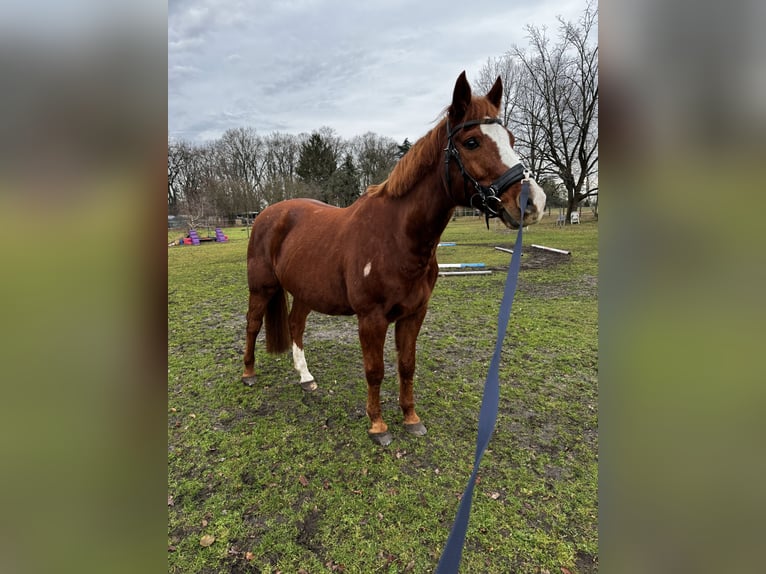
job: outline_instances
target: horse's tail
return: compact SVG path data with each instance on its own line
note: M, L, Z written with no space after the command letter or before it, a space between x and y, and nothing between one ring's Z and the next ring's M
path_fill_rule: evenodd
M265 314L265 326L266 352L274 354L279 354L287 352L291 347L291 338L288 320L288 312L285 292L283 288L279 287L277 291L268 302Z

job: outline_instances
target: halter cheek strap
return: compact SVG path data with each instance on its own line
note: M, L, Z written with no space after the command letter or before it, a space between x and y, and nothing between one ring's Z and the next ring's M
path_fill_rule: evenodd
M526 177L526 169L520 162L510 168L488 186L484 186L465 169L453 139L458 132L468 127L476 125L497 123L503 125L498 118L486 118L479 120L473 120L461 123L450 130L449 121L447 119L447 146L445 150L445 177L446 191L450 196L450 161L455 160L463 178L465 195L468 195L468 185L471 184L475 191L470 196L468 204L484 213L487 226L490 218L499 217L503 209L500 197L508 188Z

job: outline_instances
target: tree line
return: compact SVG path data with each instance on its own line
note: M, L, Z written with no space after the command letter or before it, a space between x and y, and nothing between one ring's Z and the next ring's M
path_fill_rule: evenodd
M228 129L218 140L201 144L179 141L168 141L168 214L184 214L193 221L212 216L231 218L238 214L257 212L272 203L295 197L311 197L340 207L350 205L370 184L382 182L411 145L408 139L399 144L393 139L370 132L345 141L329 127L298 135L276 132L263 136L250 127ZM597 11L590 3L576 24L559 19L558 38L552 41L545 29L529 25L526 29L529 42L527 47L514 46L502 56L488 59L472 83L478 93L486 93L499 75L503 78L504 92L500 115L503 124L514 133L516 150L548 195L550 205L567 207L567 219L582 201L598 197L598 50L596 38Z
M239 214L258 212L268 205L288 198L309 197L342 207L351 204L367 186L385 179L403 152L395 140L369 132L345 141L327 126L309 134L303 133L298 135L276 132L262 136L253 127L229 129L217 140L199 144L182 141L168 142L168 212L173 215L184 214L193 221L213 216L231 218Z

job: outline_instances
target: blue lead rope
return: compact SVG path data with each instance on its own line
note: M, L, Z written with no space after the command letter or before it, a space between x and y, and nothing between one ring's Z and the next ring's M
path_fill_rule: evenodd
M469 519L474 487L481 459L488 445L496 423L499 397L499 365L502 346L516 289L520 267L523 221L519 228L506 281L505 288L498 318L498 335L493 356L488 371L479 416L478 430L474 466L467 485L461 499L455 521L434 574L457 574L461 559ZM522 184L520 203L522 218L526 208L529 192L529 183L525 180Z

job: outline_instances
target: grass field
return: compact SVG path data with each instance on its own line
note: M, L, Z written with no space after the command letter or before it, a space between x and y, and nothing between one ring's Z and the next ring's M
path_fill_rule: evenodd
M320 387L313 395L302 392L289 355L265 355L260 334L255 355L259 383L252 389L240 384L247 292L245 272L246 230L228 228L229 243L168 247L168 572L361 573L432 572L443 548L472 465L483 384L495 342L498 311L510 255L492 248L512 245L516 235L491 222L489 232L479 218L463 218L450 223L441 239L458 245L439 248L439 262L483 262L494 272L490 275L439 278L419 340L415 390L418 412L429 430L425 437L409 436L401 426L391 328L386 344L386 375L380 399L395 442L382 449L367 438L366 388L354 317L309 316L305 339L307 362ZM481 465L461 569L465 573L588 573L598 571L597 498L598 439L597 434L598 224L586 215L581 225L555 227L555 214L525 232L522 271L500 369L501 395L496 432ZM557 255L531 248L532 243L571 250L571 256ZM182 234L168 231L169 242Z

